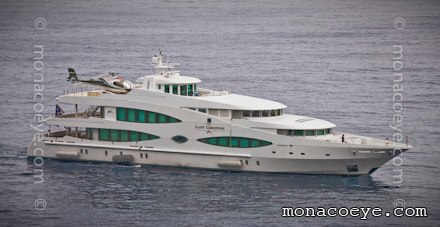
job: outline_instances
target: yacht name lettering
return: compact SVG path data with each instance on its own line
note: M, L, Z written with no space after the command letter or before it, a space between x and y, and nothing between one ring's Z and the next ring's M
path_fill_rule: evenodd
M195 125L195 129L208 130L225 130L225 128L223 127L211 126L207 125L209 126L199 125Z

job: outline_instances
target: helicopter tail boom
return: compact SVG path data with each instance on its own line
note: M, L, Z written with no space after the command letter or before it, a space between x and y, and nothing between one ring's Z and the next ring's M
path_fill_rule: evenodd
M72 68L68 68L69 76L67 79L67 81L69 81L73 84L77 82L78 81L79 81L78 77L74 69Z

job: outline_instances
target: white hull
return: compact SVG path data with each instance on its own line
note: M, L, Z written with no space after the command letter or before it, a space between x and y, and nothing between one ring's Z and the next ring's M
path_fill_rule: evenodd
M350 153L344 157L330 158L332 157L323 158L303 157L287 153L279 152L271 157L263 157L253 156L249 154L221 153L190 151L162 150L147 148L111 146L107 147L88 144L74 144L62 142L53 142L46 141L35 143L31 142L28 149L28 158L40 157L61 160L118 163L137 165L153 165L196 168L230 171L243 171L262 172L285 173L310 174L353 175L363 175L370 174L378 168L394 157L391 150L378 153L360 154L354 154ZM357 165L357 171L348 172L347 165ZM327 152L322 150L323 157Z
M371 173L395 156L409 149L410 145L333 131L334 124L324 120L284 113L285 105L274 101L235 94L224 91L215 91L198 87L200 80L193 77L180 76L179 71L173 70L174 64L162 62L163 55L152 57L152 62L154 74L139 78L137 83L127 94L116 94L108 91L96 90L67 93L56 98L58 102L75 105L75 113L61 114L61 107L57 108L57 116L45 120L45 124L65 127L60 131L49 131L37 138L39 142L29 144L28 157L41 157L55 159L81 161L109 162L130 164L174 166L222 170L314 174L362 175ZM86 111L80 112L78 105L89 107ZM400 150L395 154L394 149Z

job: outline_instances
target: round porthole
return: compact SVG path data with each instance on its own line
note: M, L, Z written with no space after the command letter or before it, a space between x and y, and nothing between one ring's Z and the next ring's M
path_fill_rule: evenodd
M176 135L178 136L175 136L171 138L174 142L179 143L184 143L188 141L189 140L185 137L180 135Z

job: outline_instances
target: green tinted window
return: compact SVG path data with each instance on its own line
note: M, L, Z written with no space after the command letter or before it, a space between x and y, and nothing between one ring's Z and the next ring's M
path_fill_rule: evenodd
M331 129L325 129L325 134L330 134L331 133Z
M134 131L130 131L130 141L139 141L139 132Z
M306 130L306 136L314 136L315 135L315 131L313 130Z
M165 93L170 93L170 87L169 86L171 85L164 85Z
M251 147L257 147L261 146L260 140L255 139L251 139Z
M167 118L166 116L162 114L158 114L159 116L159 123L166 123L167 121L166 117Z
M188 96L192 96L193 94L193 85L191 84L189 85L188 86Z
M117 107L117 120L122 121L126 121L126 110L125 108Z
M91 128L87 128L86 131L86 135L88 139L93 140L93 129Z
M229 145L229 137L219 137L219 144L220 146L229 147L230 143Z
M173 94L176 94L177 96L178 92L178 85L173 85L172 89L173 87Z
M155 123L156 121L156 113L154 112L148 112L148 123Z
M261 146L265 146L270 145L273 143L266 141L261 141Z
M133 131L124 130L108 129L98 129L99 136L98 136L100 141L124 142L133 141L149 140L156 139L160 138L161 137L155 135Z
M214 145L226 147L249 148L254 147L259 147L271 145L272 143L268 141L266 141L255 139L239 137L209 137L211 138L206 138L198 139L197 141L205 143L212 145Z
M141 142L143 140L149 140L149 134L143 133L139 133L141 134L140 138Z
M208 143L213 145L217 145L218 139L219 138L214 137L213 138L209 138L207 141Z
M135 122L136 120L136 110L134 109L128 109L128 121L131 122Z
M146 118L145 111L141 110L136 111L138 112L138 122L143 123L147 122L146 121Z
M99 131L99 140L102 141L108 141L109 139L109 130L107 129L101 129L97 130Z
M180 85L180 95L185 96L187 95L187 85Z
M239 141L239 146L243 148L246 148L250 146L249 139L247 138L240 138Z
M231 137L231 147L238 147L239 143L238 142L238 138L236 137Z
M134 122L143 123L172 123L181 122L181 120L174 118L170 117L170 116L158 113L135 109L119 108L117 108L117 120L122 121Z
M322 129L318 129L320 130L316 130L316 134L319 135L324 135L324 130Z
M294 136L304 136L304 130L294 130Z
M111 129L111 133L110 140L115 142L118 141L119 141L119 130Z
M126 130L121 130L121 142L125 142L129 141L128 131Z

